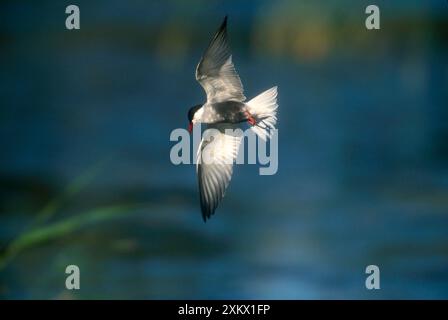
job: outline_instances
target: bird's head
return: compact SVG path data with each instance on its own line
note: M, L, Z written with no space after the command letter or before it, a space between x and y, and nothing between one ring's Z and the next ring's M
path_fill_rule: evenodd
M196 112L203 106L201 105L194 105L196 106L191 107L188 112L188 118L189 122L188 131L191 133L193 129L193 125L197 122L198 117L198 113Z

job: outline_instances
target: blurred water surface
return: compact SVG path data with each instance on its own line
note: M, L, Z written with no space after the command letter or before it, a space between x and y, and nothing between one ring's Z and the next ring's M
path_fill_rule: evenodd
M364 29L364 10L368 3L321 1L306 4L294 1L229 3L198 1L189 6L182 2L104 1L79 1L82 16L80 31L65 31L65 4L61 2L4 1L0 6L0 81L2 154L0 158L0 252L4 258L19 235L35 230L0 269L0 298L155 298L266 298L270 299L323 298L448 298L448 120L447 8L443 1L411 1L377 2L382 9L382 30L371 32ZM214 217L205 224L201 220L194 166L173 166L169 160L171 130L187 126L186 110L204 99L202 89L194 80L194 69L204 48L226 12L230 15L229 32L235 62L249 98L274 85L279 85L279 172L273 176L259 176L257 165L237 166L227 195ZM81 268L81 291L65 291L65 266L75 264ZM377 264L381 270L381 290L369 291L364 287L366 265ZM95 220L99 208L116 208L110 216L108 210ZM48 218L34 226L33 221L43 216Z

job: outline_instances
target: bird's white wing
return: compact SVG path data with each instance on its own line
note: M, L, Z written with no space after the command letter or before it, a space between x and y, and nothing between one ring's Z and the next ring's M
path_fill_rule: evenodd
M206 93L208 103L222 102L227 100L244 101L246 98L243 93L243 86L233 64L227 39L227 15L221 26L215 35L200 61L196 69L196 79L204 89Z
M202 214L204 221L211 216L224 196L233 172L233 164L237 157L242 135L233 129L238 128L234 125L228 124L211 125L205 132L198 150L197 159L197 173L199 185L200 199ZM225 130L231 128L231 132Z

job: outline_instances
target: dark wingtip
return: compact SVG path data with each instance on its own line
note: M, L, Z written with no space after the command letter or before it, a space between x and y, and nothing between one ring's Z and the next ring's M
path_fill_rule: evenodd
M209 218L210 220L210 218L212 214L210 212L206 212L202 211L202 217L205 224Z
M209 218L210 219L214 213L215 210L210 211L209 209L202 209L202 217L205 224Z
M227 24L228 16L227 14L224 18L224 19L221 25L220 30L226 29L227 28Z
M227 14L224 18L224 19L218 30L216 32L209 46L210 47L215 40L219 37L226 37L227 31L227 21L228 17Z

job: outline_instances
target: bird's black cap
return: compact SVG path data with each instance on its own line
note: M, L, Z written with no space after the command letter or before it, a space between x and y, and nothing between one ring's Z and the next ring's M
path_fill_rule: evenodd
M201 105L197 105L193 106L193 107L189 109L188 114L188 119L191 123L192 122L194 115L198 109L199 109L203 106Z

